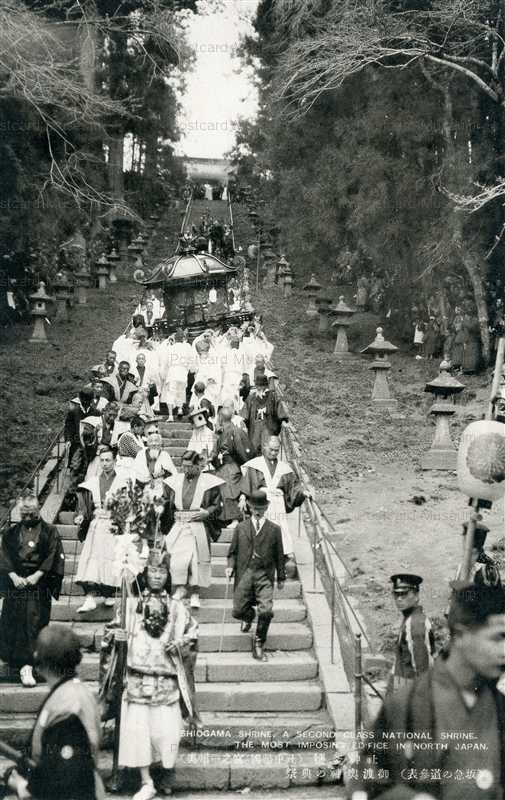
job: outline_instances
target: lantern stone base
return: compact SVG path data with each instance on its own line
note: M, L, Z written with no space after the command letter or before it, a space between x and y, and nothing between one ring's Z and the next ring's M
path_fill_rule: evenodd
M373 398L372 396L372 401L373 407L381 409L387 409L396 410L398 403L397 399L391 398L387 399L383 398Z
M34 325L32 335L29 341L36 344L43 343L47 344L49 343L46 332L45 323L44 319L41 317L36 317L34 321Z
M421 459L421 468L424 470L435 470L456 471L457 465L457 452L453 449L436 449L434 448L427 452Z

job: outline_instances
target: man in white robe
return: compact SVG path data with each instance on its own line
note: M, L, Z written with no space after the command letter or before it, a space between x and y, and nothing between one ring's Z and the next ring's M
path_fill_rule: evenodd
M306 498L310 498L310 494L304 491L290 465L279 459L280 441L278 437L273 436L268 439L263 448L263 454L245 463L242 467L243 478L241 485L242 497L240 503L241 507L245 509L245 497L249 497L255 492L264 491L269 499L269 507L266 513L267 518L281 527L284 553L287 558L293 555L294 547L286 515L303 504Z

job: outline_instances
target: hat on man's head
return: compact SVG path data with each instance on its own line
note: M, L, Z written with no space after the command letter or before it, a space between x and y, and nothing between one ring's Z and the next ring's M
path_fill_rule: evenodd
M413 589L418 591L421 583L423 582L423 578L417 575L409 573L401 573L391 576L390 580L393 584L393 593L403 593Z
M481 523L477 523L475 528L473 545L476 549L481 550L484 546L488 533L490 529L485 525ZM462 524L463 530L463 535L466 536L468 529L468 521Z
M255 386L259 388L269 387L268 386L268 378L263 374L258 374L255 379Z
M489 616L505 614L505 592L502 586L482 584L467 583L456 581L449 584L453 590L448 617L448 621L451 628L456 624L471 626L484 624Z
M248 502L250 506L261 508L267 508L269 504L268 498L265 492L257 491L252 493L248 498Z

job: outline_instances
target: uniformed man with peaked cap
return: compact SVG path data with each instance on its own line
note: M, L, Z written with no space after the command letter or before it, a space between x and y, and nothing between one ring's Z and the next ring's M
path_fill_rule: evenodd
M390 688L394 691L410 682L425 671L432 665L434 650L434 636L430 620L425 614L420 604L419 591L423 578L417 575L409 573L398 573L390 577L393 587L393 595L397 609L402 613L402 620L396 646L395 660Z

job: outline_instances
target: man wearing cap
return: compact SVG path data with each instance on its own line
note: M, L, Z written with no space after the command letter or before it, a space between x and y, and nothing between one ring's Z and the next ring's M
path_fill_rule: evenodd
M275 574L279 590L283 588L286 576L282 543L282 533L280 527L265 517L269 502L264 492L253 492L248 499L251 517L236 526L228 553L227 578L234 577L233 617L242 621L241 628L242 632L248 632L253 624L256 605L258 616L255 635L252 640L252 653L255 660L265 661L264 648L270 624L273 617L273 595Z
M282 422L290 420L287 407L283 400L277 395L276 391L268 388L268 379L264 373L256 376L255 385L255 390L250 393L244 403L241 413L246 423L250 439L256 455L261 456L263 442L269 436L279 436Z
M392 674L392 686L393 692L404 685L409 684L419 675L426 671L433 664L434 646L434 636L430 620L424 613L422 607L419 603L419 588L423 580L420 576L407 573L394 574L390 579L393 585L393 594L396 606L402 615L402 621L396 645L395 661Z
M358 773L359 788L369 800L408 800L420 797L441 800L502 800L505 783L505 697L496 687L505 671L505 595L501 587L469 584L455 585L448 620L451 635L447 656L437 658L433 666L412 683L386 699L361 754ZM351 798L358 787L353 782L349 787Z

